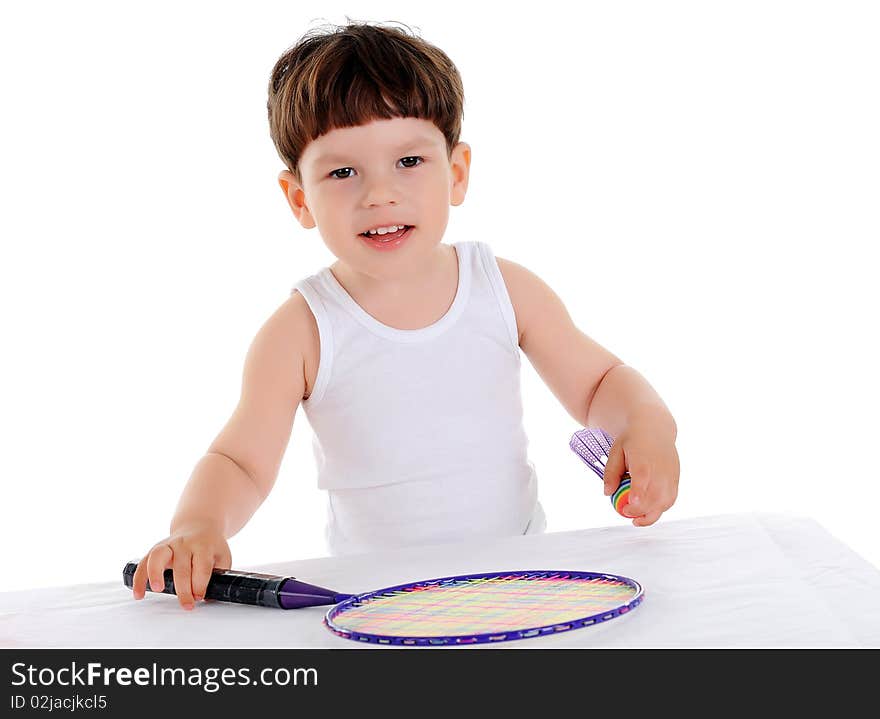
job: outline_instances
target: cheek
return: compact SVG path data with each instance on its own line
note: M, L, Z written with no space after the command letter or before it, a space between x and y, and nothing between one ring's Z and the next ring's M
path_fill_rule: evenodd
M335 227L345 223L349 217L348 208L352 201L352 192L340 186L327 189L314 196L314 206L319 218L319 224L322 223L329 227Z
M442 212L444 208L448 208L451 196L451 180L443 173L436 173L428 177L422 178L418 186L418 193L422 204L426 209L429 208L432 213L437 214Z

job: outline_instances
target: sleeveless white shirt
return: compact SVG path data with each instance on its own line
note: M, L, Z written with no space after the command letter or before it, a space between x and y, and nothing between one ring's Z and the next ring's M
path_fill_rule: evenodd
M313 391L301 404L314 433L313 445L319 487L328 490L326 541L331 554L344 554L478 537L493 537L545 531L546 521L537 498L537 481L533 464L528 460L520 388L520 352L514 311L492 250L483 242L455 242L459 273L456 297L444 316L429 326L414 330L396 329L379 322L358 305L327 268L298 282L292 290L301 292L315 318L320 338L320 360Z

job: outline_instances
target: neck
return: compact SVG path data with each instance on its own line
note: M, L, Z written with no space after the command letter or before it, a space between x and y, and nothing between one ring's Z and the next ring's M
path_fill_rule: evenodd
M391 300L410 297L437 283L445 280L453 263L457 263L455 251L450 245L438 244L433 253L422 263L403 276L392 278L377 277L368 273L360 272L339 261L329 267L337 279L355 299L366 296Z

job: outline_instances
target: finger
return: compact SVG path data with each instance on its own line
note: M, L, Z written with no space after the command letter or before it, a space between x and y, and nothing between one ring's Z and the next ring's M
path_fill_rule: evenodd
M649 494L648 498L643 496L635 505L626 505L623 510L624 514L630 518L645 517L649 515L656 515L654 520L666 511L670 509L674 502L666 499L664 494L658 497Z
M661 513L666 511L672 507L677 497L677 486L668 482L662 476L654 478L646 483L642 481L640 489L631 487L630 503L632 511L632 516L640 516L657 511ZM648 470L643 470L643 474Z
M175 553L173 561L173 572L175 591L178 597L180 603L183 608L189 610L193 608L194 604L191 580L192 580L192 556L187 550L179 549Z
M227 544L223 549L214 555L214 569L218 569L227 570L231 568L232 560L231 553ZM205 590L207 592L207 585ZM205 601L210 601L206 599Z
M634 526L648 526L654 523L659 519L663 512L659 510L649 512L643 516L634 518L632 522Z
M656 504L652 495L652 484L644 471L638 474L638 480L631 474L631 482L628 503L625 509L628 513L628 516L641 516L647 513Z
M139 600L144 598L146 590L147 573L147 569L146 555L138 563L132 579L132 589L134 598Z
M223 550L215 556L215 568L227 570L231 568L232 558L228 545L226 545Z
M669 490L668 494L667 503L667 509L672 507L676 500L678 495L678 480L676 479Z
M608 455L603 475L604 487L604 492L605 496L609 496L613 494L619 486L622 476L626 470L625 459L625 455L622 446L619 442L613 443Z
M170 566L173 556L173 552L170 546L166 544L162 544L153 548L150 553L147 560L147 574L151 591L159 593L163 592L165 584L164 579L164 571L166 567Z
M209 583L214 565L213 557L203 554L194 554L192 562L192 584L193 596L196 601L204 599L208 583Z
M625 517L629 518L642 517L645 513L640 507L634 506L631 502L627 502L620 511Z

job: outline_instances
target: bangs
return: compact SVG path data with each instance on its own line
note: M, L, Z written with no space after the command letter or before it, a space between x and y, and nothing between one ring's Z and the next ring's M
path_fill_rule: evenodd
M459 139L464 99L460 75L451 60L440 50L418 38L396 29L364 25L349 25L333 33L307 36L278 59L270 79L268 108L271 135L279 155L293 174L299 179L298 162L307 144L332 130L367 124L375 120L411 117L432 121L445 136L449 155Z

